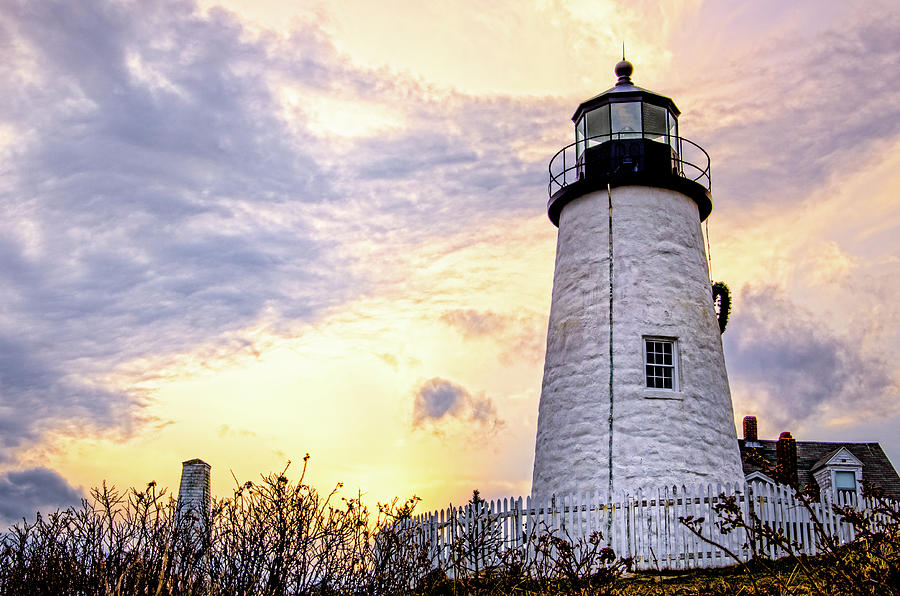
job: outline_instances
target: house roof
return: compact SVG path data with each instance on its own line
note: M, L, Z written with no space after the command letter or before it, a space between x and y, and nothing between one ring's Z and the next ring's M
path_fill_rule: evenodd
M888 496L900 499L900 477L878 443L849 443L810 441L796 441L797 455L798 481L801 486L814 483L812 470L821 460L829 458L842 448L845 448L862 463L862 480L878 485ZM774 466L776 462L776 440L760 440L749 442L739 438L739 444L742 460L744 476L761 470L760 466L748 462L747 455L750 451L755 451Z

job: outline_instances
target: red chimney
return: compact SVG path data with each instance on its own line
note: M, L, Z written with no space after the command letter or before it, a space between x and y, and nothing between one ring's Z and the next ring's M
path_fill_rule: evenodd
M758 440L757 420L755 416L745 416L743 419L743 430L744 440L750 442L757 442Z
M783 481L796 485L798 484L797 453L796 442L789 431L782 432L776 444L776 462Z

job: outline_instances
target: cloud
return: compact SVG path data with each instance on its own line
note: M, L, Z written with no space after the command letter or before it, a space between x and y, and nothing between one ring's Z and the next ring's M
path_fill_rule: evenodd
M534 148L545 139L558 104L530 99L480 99L450 92L434 94L413 79L351 67L316 24L301 24L289 39L247 31L234 14L217 9L201 15L190 1L156 0L134 6L97 0L75 3L48 0L10 3L0 16L0 35L9 41L0 80L8 91L0 108L0 119L15 141L1 146L5 167L0 176L0 300L0 345L5 347L0 375L0 397L7 406L0 417L6 448L35 443L46 429L127 431L142 421L144 394L126 381L110 384L111 375L126 367L137 380L154 373L137 370L136 362L158 362L205 346L232 345L240 331L263 320L277 329L316 320L324 311L386 283L372 263L468 225L475 212L539 213L542 201L531 199L542 183L547 152ZM403 125L352 138L322 137L302 109L291 107L290 94L315 97L321 107L336 96L363 115L365 106L389 106Z
M270 91L265 65L314 87L329 85L320 61L334 59L322 36L299 37L287 54L303 57L286 65L269 57L276 41L248 36L235 19L223 10L199 17L189 2L157 1L142 4L140 12L120 3L9 2L0 16L0 33L11 48L0 74L7 95L0 109L3 131L13 131L15 142L2 146L5 167L0 176L0 202L6 215L0 225L0 391L3 452L35 442L46 429L126 431L141 419L143 403L137 388L107 386L107 378L119 367L143 357L178 354L205 343L218 342L270 312L290 319L309 319L354 291L352 275L334 276L329 272L345 269L327 237L316 236L306 210L334 200L328 178L316 161L316 141L301 131L286 135L277 97ZM343 76L339 62L329 71L335 79Z
M36 352L34 345L20 338L12 338L0 336L0 396L4 407L0 408L0 463L6 463L13 457L15 449L36 440L47 425L55 423L71 430L78 429L82 432L112 427L121 432L127 431L137 416L141 403L137 397L109 390L53 364Z
M845 336L834 333L811 313L793 303L773 287L743 288L728 328L723 337L735 401L756 409L755 414L781 430L790 430L796 425L850 417L859 422L874 420L897 412L896 395L898 388L893 378L900 373L879 355L868 352L862 337L854 336L851 329Z
M776 200L785 204L802 202L812 190L830 184L832 175L860 169L872 163L884 142L896 138L900 131L900 72L895 66L900 58L900 21L896 18L894 6L871 3L864 12L847 7L848 14L829 21L822 19L812 27L752 31L751 42L735 51L728 40L721 40L723 54L712 52L717 58L706 75L691 81L692 88L682 90L679 102L686 111L681 134L699 142L711 153L715 204L722 209L746 209L748 203ZM770 22L769 7L761 3L747 10L756 18Z
M252 437L258 437L257 433L247 429L239 428L235 428L226 424L219 425L218 434L219 437L241 437L245 438Z
M482 312L470 309L459 309L445 312L441 315L440 320L445 323L457 329L467 338L491 335L500 331L505 327L507 323L506 319L502 316L492 312Z
M468 340L483 338L491 338L499 344L501 364L508 365L524 359L530 362L538 362L543 357L546 328L546 314L523 313L517 316L505 315L490 311L480 311L472 309L455 309L443 313L440 318L442 322L456 329Z
M80 490L71 486L55 471L42 467L36 467L19 471L12 471L0 474L0 522L9 524L26 519L31 520L38 511L44 513L77 505L85 495Z
M492 430L502 425L493 402L489 397L482 395L474 396L466 388L443 379L435 377L427 381L416 389L413 407L413 427L421 427L427 423L436 424L453 419L460 421L475 423L480 427Z

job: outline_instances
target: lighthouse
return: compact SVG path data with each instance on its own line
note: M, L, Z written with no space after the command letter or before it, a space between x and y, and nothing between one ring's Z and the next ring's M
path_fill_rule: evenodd
M559 151L550 162L548 216L559 229L544 371L537 426L532 495L538 498L595 490L611 495L633 494L637 489L741 481L743 477L721 339L701 227L712 210L710 164L704 149L679 135L679 110L671 99L632 84L633 65L624 59L615 66L616 86L580 104L574 114L575 142Z

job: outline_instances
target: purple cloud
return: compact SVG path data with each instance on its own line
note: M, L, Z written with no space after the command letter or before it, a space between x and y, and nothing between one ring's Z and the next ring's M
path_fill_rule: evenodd
M467 420L483 427L495 428L503 423L498 416L495 405L491 399L483 395L477 396L471 394L466 388L444 379L435 377L427 381L416 390L413 406L413 427L420 427L427 422L436 423L452 418L460 420Z
M71 486L55 471L42 467L36 467L24 470L7 472L0 475L0 523L9 524L33 519L38 511L45 513L78 505L85 495L79 490Z

